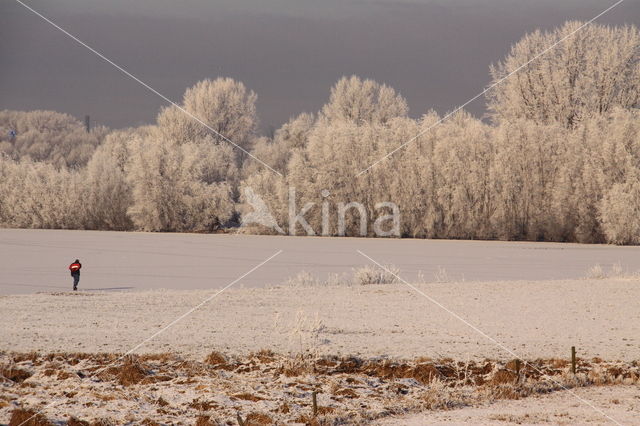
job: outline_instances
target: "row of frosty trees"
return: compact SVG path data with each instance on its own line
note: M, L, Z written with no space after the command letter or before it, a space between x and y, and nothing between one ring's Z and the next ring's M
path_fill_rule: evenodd
M551 32L534 31L515 44L505 59L490 69L494 83L501 82L486 93L490 120L482 121L462 111L443 121L434 111L418 119L409 118L406 101L390 87L355 77L341 79L332 89L329 101L316 115L302 114L282 126L270 139L256 134L255 94L231 79L204 80L186 91L181 107L283 174L282 178L172 105L159 112L156 125L113 131L99 127L87 135L80 123L67 115L50 112L1 112L0 224L11 227L204 232L240 222L243 187L249 187L266 201L278 223L287 231L290 188L295 188L296 204L316 203L304 216L315 230L321 229L323 201L334 211L338 202L358 201L373 216L377 202L396 202L401 213L400 233L407 237L485 239L513 239L640 244L640 35L637 28L589 25L537 59L542 52L583 25L579 22L570 22ZM360 213L354 208L347 213L345 235L361 235ZM419 137L359 176L361 171L420 133ZM329 224L328 234L339 235L335 220ZM364 233L372 236L371 221ZM15 136L4 136L15 129Z

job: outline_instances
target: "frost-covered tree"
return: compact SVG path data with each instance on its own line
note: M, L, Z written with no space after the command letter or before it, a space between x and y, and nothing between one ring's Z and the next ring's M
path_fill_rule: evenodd
M491 226L491 219L496 209L496 198L494 178L491 174L494 160L492 140L493 134L490 127L466 113L460 112L442 126L436 129L434 137L437 141L433 150L433 161L435 169L437 188L434 200L442 213L441 237L454 238L490 238L494 236Z
M127 170L127 176L132 188L133 204L128 212L137 229L149 231L176 231L180 232L213 231L229 220L234 212L234 206L231 187L226 180L234 166L232 148L227 145L217 145L208 140L197 142L179 143L164 136L159 130L137 140Z
M640 244L640 170L635 170L633 173L629 174L624 182L615 184L611 189L607 191L600 205L600 215L603 230L608 242L616 244Z
M166 137L179 143L197 142L209 136L216 144L223 141L221 135L247 151L250 147L257 124L255 105L257 97L254 92L247 90L243 83L227 78L220 78L213 80L207 79L199 82L184 93L182 108L215 130L216 134L189 115L174 106L163 108L158 117L158 124Z
M614 27L592 24L574 32L585 23L573 21L549 32L537 31L527 35L512 47L510 54L491 70L495 82L510 76L488 92L490 109L497 121L509 121L522 118L541 124L557 123L569 128L593 115L606 113L616 107L628 109L638 107L640 102L640 34L637 28L632 26ZM533 59L558 42L557 46L521 69L519 68Z
M362 223L369 223L363 235L373 235L374 218L383 214L378 203L394 201L390 196L390 186L400 165L400 157L395 157L379 167L374 168L360 178L354 177L357 173L414 134L415 122L407 118L396 118L384 124L358 123L343 120L337 121L319 120L309 134L308 142L304 149L296 151L289 162L287 180L290 187L295 188L296 206L302 207L309 203L315 204L304 217L316 234L361 236L363 233ZM329 217L330 221L324 221L324 217ZM298 232L308 232L299 228Z
M322 108L321 117L331 121L345 120L358 124L366 123L371 124L384 124L394 118L407 116L408 108L405 99L392 88L369 79L363 80L356 76L342 77L331 90L329 102Z
M127 181L126 168L131 156L132 144L137 136L135 129L114 132L108 135L105 141L96 151L89 162L86 169L85 193L81 199L86 208L86 222L85 226L91 229L112 230L129 230L133 228L133 224L127 213L133 202L130 182Z
M303 113L284 124L281 128L276 131L273 139L264 137L256 139L251 153L279 172L286 174L288 163L293 153L297 150L303 149L307 142L309 134L315 122L313 114ZM274 173L255 161L249 161L245 164L244 171L244 176L250 176L257 173Z
M243 216L251 214L255 206L251 206L252 196L257 195L270 210L274 220L280 226L286 226L288 219L288 213L287 208L289 195L288 188L289 179L288 177L291 158L304 150L307 144L309 136L315 122L313 115L304 113L292 119L275 132L273 140L265 137L257 139L253 149L252 154L283 174L284 178L279 176L272 171L253 161L244 162L243 174L244 178L240 185L240 202L238 209ZM273 227L254 226L257 232L276 233L278 229Z
M0 223L4 226L22 228L73 229L84 229L84 206L81 201L84 188L84 180L81 172L56 167L50 164L41 162L34 162L28 159L17 161L0 156Z
M558 182L565 149L563 142L566 132L560 125L539 125L531 121L515 120L497 127L495 134L495 158L493 164L492 179L495 186L497 199L495 226L499 232L498 236L507 239L528 239L539 240L547 238L556 231L554 213L557 207L554 203L553 192Z
M82 167L86 164L96 148L107 133L107 129L102 126L95 127L90 133L86 132L84 125L72 116L52 111L32 111L26 112L5 110L0 112L0 152L5 154L14 159L26 159L50 163L58 167Z

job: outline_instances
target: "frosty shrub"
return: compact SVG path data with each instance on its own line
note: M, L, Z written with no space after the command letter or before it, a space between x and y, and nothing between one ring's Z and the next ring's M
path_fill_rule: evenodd
M437 270L434 274L434 281L438 283L446 283L451 282L451 280L445 268L439 265Z
M622 277L625 275L621 262L617 262L612 265L610 276L615 277Z
M607 276L600 264L596 264L587 270L586 278L591 279L603 279L607 277Z
M293 287L307 287L330 286L349 286L353 284L352 279L346 275L348 274L339 274L335 273L329 274L326 280L321 279L315 275L307 271L302 271L297 274L289 278L285 281L285 285Z
M314 287L323 284L319 278L307 271L302 271L294 276L287 279L285 285L293 287Z
M355 283L360 285L381 284L391 284L399 282L397 276L400 272L398 268L392 265L385 265L386 270L377 266L367 265L362 267L353 269L353 278Z
M600 211L602 227L608 241L617 244L640 244L640 181L635 175L629 177L626 182L614 185L606 194L601 204Z

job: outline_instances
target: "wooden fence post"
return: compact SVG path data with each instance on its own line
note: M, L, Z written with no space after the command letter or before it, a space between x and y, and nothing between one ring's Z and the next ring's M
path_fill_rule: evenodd
M312 394L312 399L313 413L313 417L316 417L317 415L318 408L317 405L317 393L315 390Z
M575 376L576 372L576 350L575 346L572 346L571 349L571 356L572 372Z

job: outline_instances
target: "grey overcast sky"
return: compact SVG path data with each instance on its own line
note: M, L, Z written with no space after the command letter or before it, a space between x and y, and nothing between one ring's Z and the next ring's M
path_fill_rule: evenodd
M616 0L152 0L22 0L175 101L180 101L185 88L202 79L226 76L242 81L259 95L258 108L262 130L277 126L301 112L316 112L328 98L330 88L341 76L354 74L386 83L400 91L408 100L412 116L418 117L432 107L441 113L451 110L482 90L489 81L489 65L501 59L522 35L537 28L552 28L570 19L589 20ZM93 121L116 127L152 123L164 102L13 0L0 0L0 109L53 109L80 117L90 113ZM627 0L598 21L609 24L640 24L640 0ZM484 100L478 100L467 108L479 117L484 113Z

